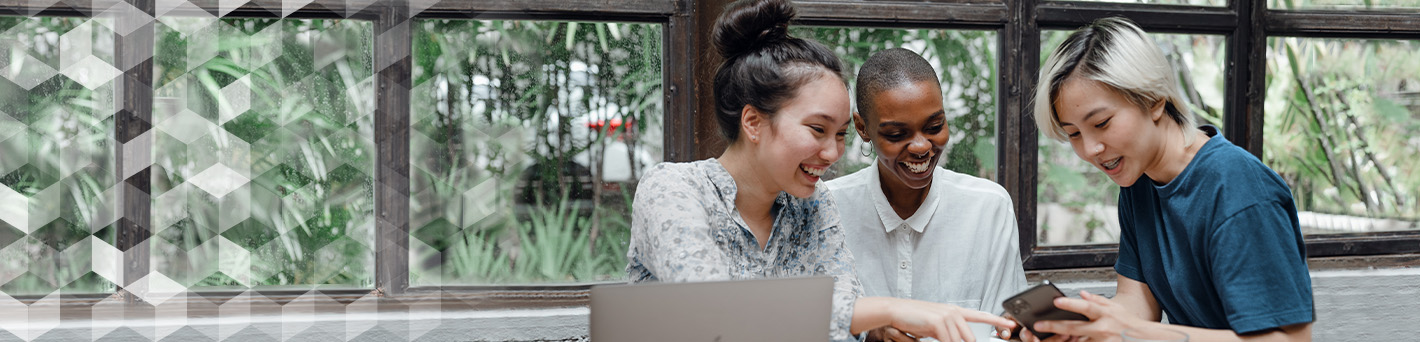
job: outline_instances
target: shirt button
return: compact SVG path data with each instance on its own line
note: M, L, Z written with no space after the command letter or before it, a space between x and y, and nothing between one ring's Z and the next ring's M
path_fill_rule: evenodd
M900 268L903 269L907 269L908 267L908 262L904 261L900 263Z

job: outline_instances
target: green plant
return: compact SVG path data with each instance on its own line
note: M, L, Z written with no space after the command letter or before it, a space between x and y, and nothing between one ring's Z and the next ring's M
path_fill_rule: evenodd
M602 170L613 142L624 144L628 159L633 161L631 180L618 180L621 191L632 192L642 163L633 153L643 150L658 154L662 111L660 26L639 24L514 21L426 20L414 22L414 98L412 119L413 189L412 216L443 216L466 209L470 191L497 211L478 222L448 219L463 234L449 234L448 243L423 235L448 260L465 260L443 266L443 283L524 282L567 281L619 278L624 269L625 241L630 234L624 211ZM570 245L597 260L571 262L561 247ZM624 124L615 130L606 124L595 130L584 125L602 120L616 120ZM511 273L504 277L493 274L492 265L502 263L505 257ZM417 275L427 263L421 259L410 271Z
M58 289L73 292L106 292L114 290L114 284L92 272L92 242L113 244L115 225L102 221L113 216L115 178L113 174L114 150L111 136L114 107L112 96L116 80L103 84L89 84L93 89L61 74L42 79L21 77L0 81L0 137L0 185L26 199L0 203L0 212L28 212L28 222L0 222L0 246L6 249L0 272L15 278L0 286L0 292L12 295L32 294L43 295ZM113 62L112 47L97 43L114 37L105 27L82 18L37 18L3 17L0 21L0 29L7 44L1 49L10 71L31 72L44 69L62 70L61 35L71 43L94 43L90 52L101 61ZM41 213L55 213L57 218L48 222L39 222L50 217Z
M1347 215L1420 220L1420 199L1414 189L1420 188L1420 179L1401 171L1420 166L1411 156L1420 153L1420 149L1410 137L1420 130L1420 110L1414 97L1420 66L1413 41L1354 41L1286 38L1272 38L1269 45L1279 56L1269 67L1269 92L1284 99L1280 109L1269 108L1264 158L1291 186L1300 210Z
M450 269L446 273L457 279L470 279L483 282L494 283L506 281L513 278L513 270L508 255L498 248L496 238L501 230L494 229L471 231L458 238L456 245L449 249L444 267Z
M521 249L517 257L513 259L514 269L523 280L583 281L595 279L599 272L599 265L606 262L614 256L596 253L587 247L592 237L592 232L587 217L579 214L572 208L565 194L556 206L549 207L543 206L536 209L529 220L521 222L521 227L518 231Z

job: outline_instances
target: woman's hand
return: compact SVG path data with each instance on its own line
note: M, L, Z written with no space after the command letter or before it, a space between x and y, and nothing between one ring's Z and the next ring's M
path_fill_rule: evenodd
M998 327L993 327L997 337L1003 340L1010 340L1014 337L1020 337L1020 331L1024 330L1024 328L1018 325L1013 328L1005 329ZM1001 314L1003 318L1014 321L1013 315L1012 316L1009 312Z
M942 341L959 341L976 342L975 337L966 322L984 323L1007 329L1016 326L1013 321L994 315L979 311L962 308L954 305L912 300L902 300L892 306L892 315L891 326L896 329L918 337L933 337Z
M867 341L872 342L882 341L885 342L919 342L916 338L908 335L897 329L889 326L871 330L868 334Z
M1044 321L1036 322L1034 328L1039 331L1056 333L1045 342L1072 341L1082 337L1090 341L1111 342L1120 341L1120 331L1142 324L1143 320L1133 315L1123 306L1105 297L1081 291L1081 299L1065 298L1056 298L1053 303L1060 309L1079 313L1085 315L1091 321ZM1039 341L1027 331L1023 331L1024 341Z

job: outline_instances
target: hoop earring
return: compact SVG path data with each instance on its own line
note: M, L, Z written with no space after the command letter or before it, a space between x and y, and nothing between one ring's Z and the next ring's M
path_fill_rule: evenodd
M859 144L859 149L861 154L865 157L871 157L871 148L867 147L872 143L870 142L863 142Z

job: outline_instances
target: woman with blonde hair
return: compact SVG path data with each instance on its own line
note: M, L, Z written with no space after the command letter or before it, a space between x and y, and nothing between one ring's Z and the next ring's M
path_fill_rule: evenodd
M1290 190L1282 178L1251 154L1226 140L1213 125L1199 127L1181 98L1176 75L1152 40L1129 20L1106 17L1074 32L1051 54L1042 68L1034 99L1034 119L1040 130L1053 139L1069 143L1079 158L1095 166L1121 187L1119 197L1120 244L1117 264L1117 293L1112 299L1081 291L1081 299L1057 298L1056 306L1086 315L1090 321L1048 321L1035 324L1038 331L1057 333L1049 341L1085 338L1092 340L1118 340L1123 330L1171 329L1186 333L1194 341L1310 341L1314 308L1303 240ZM1160 323L1161 313L1166 313L1170 324Z

